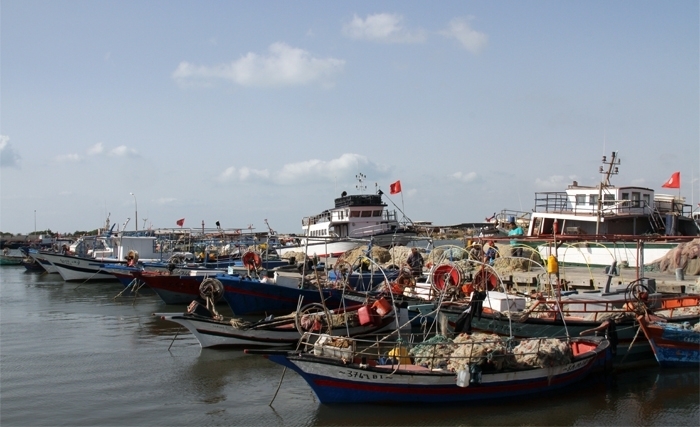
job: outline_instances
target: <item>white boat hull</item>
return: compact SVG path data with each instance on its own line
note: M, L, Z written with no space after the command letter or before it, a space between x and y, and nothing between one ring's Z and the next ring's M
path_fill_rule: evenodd
M55 267L65 282L66 281L105 280L116 280L115 276L102 270L102 265L110 263L121 264L116 261L101 260L54 254L40 254L46 259Z
M328 257L336 257L363 244L356 241L345 240L337 241L314 243L309 243L308 245L298 246L284 246L276 249L282 258L285 253L296 252L306 253L307 256L311 257L315 256L323 258Z
M559 247L555 254L552 245L540 245L536 247L542 259L546 259L551 255L556 255L559 262L568 265L578 265L603 267L611 265L613 261L617 261L618 266L625 263L632 268L640 267L640 260L645 264L650 264L662 258L678 245L675 243L646 243L640 255L636 242L614 244L593 242L581 242L569 244L565 243Z

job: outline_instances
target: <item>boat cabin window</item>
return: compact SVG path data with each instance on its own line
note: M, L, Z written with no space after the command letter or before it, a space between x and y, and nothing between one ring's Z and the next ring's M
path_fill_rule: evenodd
M589 205L592 206L597 206L598 201L598 197L599 196L591 194L593 195L589 195Z
M366 217L371 217L372 215L372 211L362 211L361 213L361 217L365 218Z
M639 207L640 205L641 192L632 192L632 199L631 197L632 203L630 204L634 207Z
M651 198L650 194L647 193L642 195L645 207L646 206L651 206Z
M580 195L576 195L576 197L575 201L576 205L585 205L586 203L586 195L584 194L578 194Z
M624 201L621 205L625 207L630 206L629 200L629 194L630 193L625 192L621 193L621 197Z
M613 205L615 200L615 195L613 194L605 194L603 195L604 205Z
M374 210L373 213L373 217L381 217L382 215L382 210Z
M350 213L350 217L360 217L360 211L351 211Z

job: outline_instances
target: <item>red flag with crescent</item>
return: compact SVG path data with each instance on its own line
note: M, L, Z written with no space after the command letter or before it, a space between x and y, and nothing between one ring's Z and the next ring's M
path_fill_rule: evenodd
M680 188L680 172L676 172L661 186L664 188Z
M397 181L391 184L390 185L390 194L397 194L401 192L401 185L400 180L397 180Z

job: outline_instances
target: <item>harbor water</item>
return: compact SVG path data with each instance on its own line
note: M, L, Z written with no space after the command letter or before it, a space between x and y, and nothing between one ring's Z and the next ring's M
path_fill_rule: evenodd
M577 386L554 394L467 405L321 405L298 375L268 361L262 357L236 351L201 349L196 340L183 328L153 316L157 312L182 312L186 307L166 306L156 296L114 297L124 288L117 282L89 283L65 283L60 276L26 272L22 266L0 266L0 426L185 426L228 425L245 426L380 425L403 426L557 425L696 426L700 424L700 374L697 369L681 370L663 370L656 367L596 376Z

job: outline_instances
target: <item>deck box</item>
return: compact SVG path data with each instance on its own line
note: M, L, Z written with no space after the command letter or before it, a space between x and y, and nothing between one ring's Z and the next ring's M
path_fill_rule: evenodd
M489 291L483 305L493 310L501 312L514 311L521 311L525 309L526 303L525 298L518 296L507 294L501 292Z

